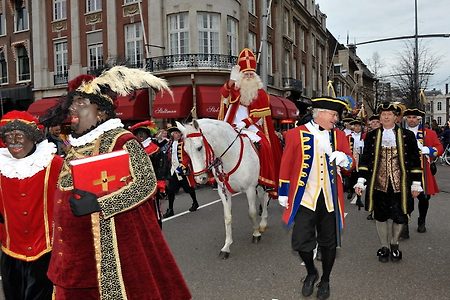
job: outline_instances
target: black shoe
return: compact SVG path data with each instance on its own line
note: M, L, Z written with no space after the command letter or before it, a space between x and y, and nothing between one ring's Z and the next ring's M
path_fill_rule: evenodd
M367 216L367 220L374 220L372 214L370 214Z
M417 230L417 232L421 233L425 233L426 231L425 223L421 223L423 224L419 224Z
M167 218L173 216L174 216L174 212L173 209L168 209L167 209L165 214L164 212L163 218Z
M323 281L321 281L318 285L317 295L317 299L318 299L322 300L327 299L330 297L330 289L329 282Z
M390 253L390 257L392 261L393 262L397 262L401 260L402 258L402 251L399 250L399 245L397 244L395 245L391 244L390 246L391 248Z
M305 297L308 297L312 295L314 289L314 285L317 280L318 280L319 276L317 269L315 274L308 274L304 280L303 283L302 291L302 295Z
M353 196L353 193L351 192L350 191L347 195L347 200L351 200Z
M358 208L358 210L361 210L361 208L364 208L364 205L361 199L361 196L357 196L356 205Z
M385 263L389 261L390 252L389 248L385 247L381 247L377 252L377 254L379 261Z
M193 212L197 210L199 206L200 205L196 202L195 201L189 209L190 212Z
M400 239L408 239L410 238L409 233L409 226L406 224L403 229L401 234L400 235Z

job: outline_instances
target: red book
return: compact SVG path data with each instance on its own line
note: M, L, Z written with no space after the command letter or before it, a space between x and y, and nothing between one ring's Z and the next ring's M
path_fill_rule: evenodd
M72 173L74 188L90 192L95 194L99 197L109 194L121 188L130 182L131 178L129 163L129 153L125 150L121 150L70 161Z

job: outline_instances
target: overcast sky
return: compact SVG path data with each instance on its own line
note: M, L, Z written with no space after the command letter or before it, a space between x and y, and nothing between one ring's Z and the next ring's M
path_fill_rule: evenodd
M415 0L315 0L321 11L327 15L327 28L341 44L347 45L347 32L351 43L355 43L391 37L414 35L415 31L415 21L414 12ZM450 33L450 17L449 13L450 5L450 0L418 0L418 34L435 34ZM435 88L445 91L445 83L450 83L450 38L426 38L419 40L420 45L425 45L434 56L441 57L440 63L435 69L427 89ZM392 74L392 67L398 60L398 53L405 49L405 40L360 45L357 49L357 54L367 65L376 51L379 55L383 67L381 71L382 75Z

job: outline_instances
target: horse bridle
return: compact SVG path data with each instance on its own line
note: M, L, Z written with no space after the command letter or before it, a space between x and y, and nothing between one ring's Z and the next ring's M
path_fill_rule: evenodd
M229 184L229 177L236 171L240 164L242 160L244 146L244 142L239 130L237 135L232 142L224 151L220 156L216 157L215 156L211 146L204 135L200 128L199 132L190 133L185 137L187 138L201 137L205 148L206 157L205 162L205 168L197 172L193 173L194 177L210 171L214 168L217 176L220 181L224 183L224 184L231 193L234 193L234 191ZM225 154L231 147L238 138L240 139L240 149L239 158L235 166L227 173L223 172L223 164L221 159ZM222 170L219 170L221 166Z

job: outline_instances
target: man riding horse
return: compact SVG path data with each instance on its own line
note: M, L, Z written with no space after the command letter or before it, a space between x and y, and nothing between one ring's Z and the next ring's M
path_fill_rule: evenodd
M257 145L261 167L259 179L259 184L263 186L269 193L273 197L277 197L278 175L281 157L281 146L274 129L271 114L269 96L263 88L262 82L260 78L256 73L256 59L251 49L245 48L241 52L238 58L238 65L234 66L231 71L230 78L221 88L221 101L219 115L219 119L227 122L235 127L235 129L248 136Z

